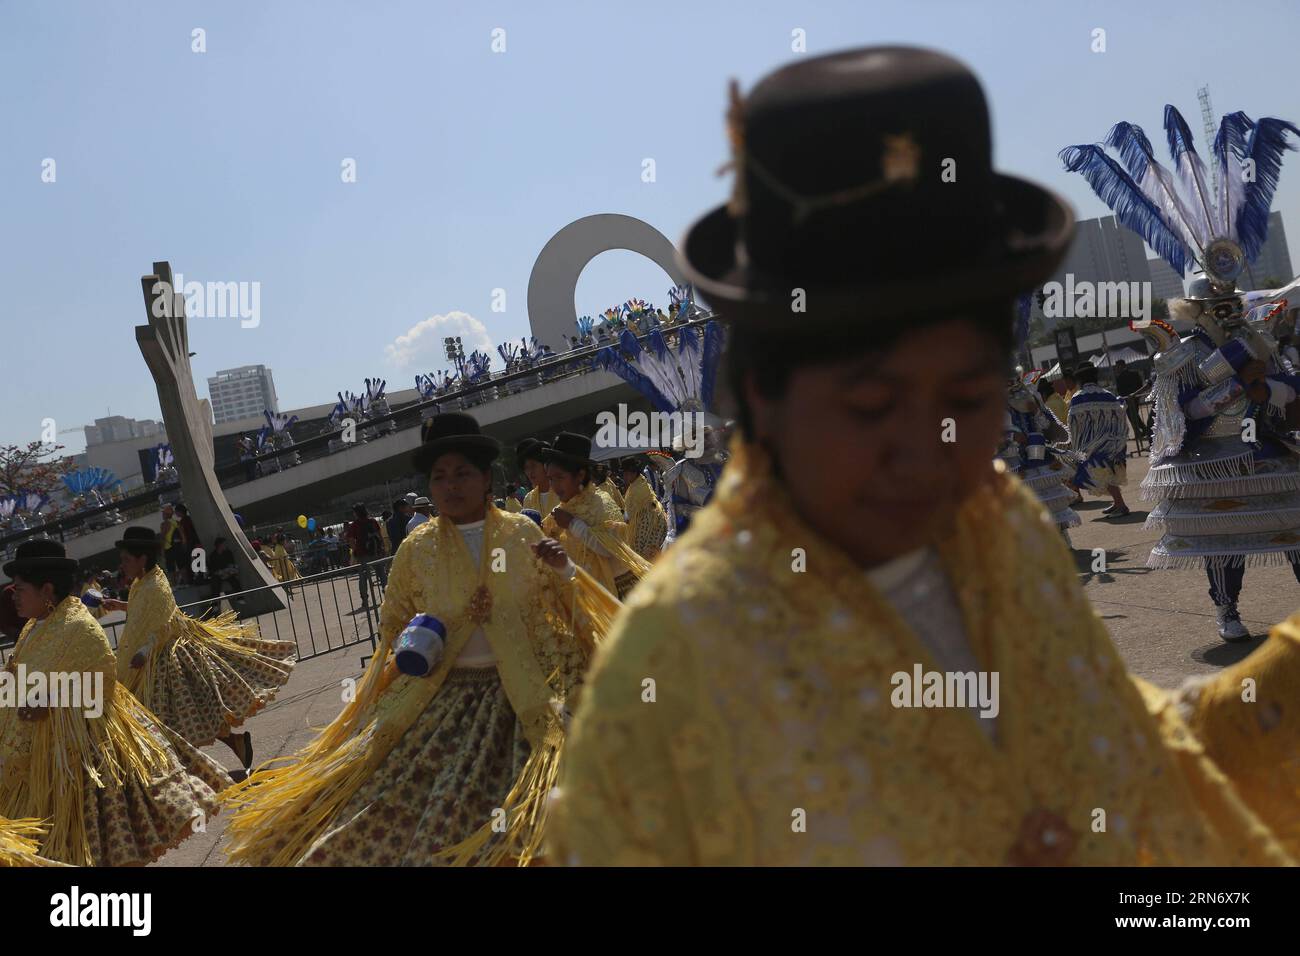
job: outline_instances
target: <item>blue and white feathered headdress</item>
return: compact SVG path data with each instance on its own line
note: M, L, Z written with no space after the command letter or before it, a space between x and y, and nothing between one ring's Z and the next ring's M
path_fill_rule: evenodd
M714 387L723 344L723 331L717 322L709 322L701 333L695 328L683 328L677 331L675 349L669 346L662 331L656 328L647 336L644 344L629 330L623 330L616 347L610 346L600 350L594 358L595 365L618 375L650 400L656 411L669 412L682 410L711 411L714 403Z
M1068 171L1081 173L1122 224L1138 234L1182 276L1191 264L1224 282L1235 280L1231 251L1222 241L1237 245L1247 263L1256 260L1267 234L1269 208L1278 183L1283 152L1296 148L1285 141L1288 133L1300 136L1300 128L1284 120L1266 117L1254 122L1243 111L1224 115L1211 149L1219 180L1216 191L1204 161L1197 154L1190 128L1174 106L1165 105L1164 124L1174 169L1169 171L1156 160L1152 146L1141 128L1125 121L1114 125L1104 143L1068 146L1059 153ZM1106 153L1107 146L1120 156L1118 161Z
M291 416L281 413L273 413L268 409L264 409L264 415L267 421L269 427L273 433L279 433L287 431L297 420L297 416Z
M73 495L81 496L98 489L111 487L121 483L112 471L99 467L89 467L61 476L64 484Z
M0 496L0 519L9 519L15 512L17 508L17 497L10 495Z
M366 392L366 401L367 407L384 397L386 385L386 380L375 378L365 378Z

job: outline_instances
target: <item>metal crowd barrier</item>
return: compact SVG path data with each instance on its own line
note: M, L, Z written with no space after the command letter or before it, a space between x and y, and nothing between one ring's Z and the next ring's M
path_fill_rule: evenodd
M285 610L240 618L244 623L255 624L262 638L270 640L293 640L297 649L296 660L303 661L345 648L366 644L373 650L379 638L379 611L385 592L391 557L323 572L272 585L265 585L181 605L181 610L195 618L215 616L228 608L238 612L244 596L271 589L280 589L288 599ZM117 649L125 619L103 625L111 646ZM13 643L0 646L0 665L7 661L13 650ZM369 597L364 605L360 599L363 586Z

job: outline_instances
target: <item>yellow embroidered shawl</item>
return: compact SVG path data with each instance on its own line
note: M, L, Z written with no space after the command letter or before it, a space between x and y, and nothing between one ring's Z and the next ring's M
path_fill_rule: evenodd
M552 514L548 514L542 523L542 531L548 536L558 540L575 564L584 569L609 591L616 592L615 578L628 570L639 578L649 570L650 564L632 549L626 541L626 525L622 511L607 494L589 482L580 492L560 505L564 510L584 521L597 541L614 557L614 561L588 547L580 538L559 526Z
M142 721L151 717L141 704L116 680L114 654L100 626L76 595L62 600L44 620L30 620L22 631L9 664L15 672L21 663L28 673L103 674L103 714L88 718L84 709L64 706L49 708L43 720L19 720L16 708L0 707L0 816L45 820L50 832L42 845L45 856L81 865L94 865L84 827L84 785L113 788L133 778L146 785L169 772L168 753L148 734Z
M511 851L526 861L540 843L545 797L553 785L563 733L558 714L566 701L572 706L596 639L606 631L619 603L581 571L572 584L541 563L530 549L543 536L531 519L488 506L480 563L476 566L460 531L444 517L432 519L408 535L393 562L380 618L381 642L351 702L319 737L281 767L266 767L223 797L237 808L228 827L230 859L256 865L289 865L301 857L434 698L476 626L482 625L507 695L534 752L504 807L512 823L498 855ZM413 616L432 613L447 626L445 649L440 665L426 677L400 675L391 663L393 644ZM490 595L490 617L475 616L476 591L482 584ZM449 857L464 858L474 854L458 846L445 851ZM475 849L493 835L490 829L475 842Z
M599 486L600 490L605 492L620 510L625 507L623 494L619 490L617 486L612 479L607 477Z
M525 495L523 508L537 511L544 520L559 502L558 496L554 491L549 490L542 494L535 485Z
M1283 864L1300 856L1295 770L1257 795L1250 790L1287 759L1294 768L1300 734L1298 621L1278 630L1258 653L1220 673L1192 702L1190 731L1173 696L1132 678L1082 591L1071 556L1047 515L1019 482L1001 472L962 506L951 535L937 546L983 669L1000 673L998 740L990 740L967 709L891 707L892 674L940 670L924 646L846 555L800 522L759 451L743 445L724 471L717 496L628 600L596 660L573 726L548 842L557 860L587 864L995 865L1000 864ZM1243 704L1239 691L1245 676L1257 680L1259 702ZM791 562L793 548L806 549L806 573Z
M628 487L624 500L627 522L627 540L634 550L648 561L653 562L660 552L667 533L667 517L662 505L644 478L638 475Z
M130 585L127 616L117 647L117 678L148 708L152 708L153 688L160 663L179 640L197 640L227 646L232 650L244 651L230 639L245 636L253 636L233 611L200 621L190 617L179 609L163 569L155 566ZM129 665L136 653L147 645L150 651L142 668L133 668Z

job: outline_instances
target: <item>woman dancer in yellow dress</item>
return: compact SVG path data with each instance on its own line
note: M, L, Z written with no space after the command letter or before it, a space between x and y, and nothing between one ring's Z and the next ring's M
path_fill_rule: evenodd
M543 442L530 438L520 442L516 449L516 459L531 484L530 489L526 492L521 510L534 510L544 519L559 502L559 498L551 488L543 459L543 453L547 447Z
M626 543L627 525L621 510L593 481L594 467L590 459L591 439L575 433L560 433L552 444L542 449L548 481L562 502L543 520L542 529L546 535L557 538L574 562L622 600L651 565Z
M20 545L16 558L3 567L12 578L20 612L29 619L5 669L29 687L46 687L43 697L28 696L23 707L0 707L0 814L13 820L39 819L47 830L40 843L44 858L77 865L122 866L148 864L189 836L193 826L218 812L217 793L231 784L228 775L213 761L162 724L116 678L116 660L102 629L73 590L76 564L57 541L39 540Z
M999 439L1015 296L1051 277L1074 235L1069 207L1046 190L989 170L988 114L977 81L961 64L937 52L891 47L809 58L766 78L732 113L742 200L705 216L684 241L687 273L731 324L727 358L742 436L714 498L630 597L604 647L573 724L552 832L553 856L578 864L759 865L1177 865L1286 864L1300 860L1300 619L1293 618L1247 659L1171 694L1132 677L1080 586L1076 566L1051 519L1027 488L988 461ZM969 186L956 193L921 169L960 154ZM935 242L951 252L951 276L935 273ZM791 314L789 288L806 289L809 312ZM658 703L645 705L638 692L648 674L657 681ZM910 268L917 276L923 301L901 279Z
M300 578L301 576L294 561L288 551L286 544L286 538L283 532L277 532L274 539L275 544L271 556L273 573L278 581L284 582Z
M603 632L618 605L612 596L571 563L555 541L545 540L532 519L496 508L490 501L492 465L500 449L469 414L449 413L432 418L413 463L429 476L429 491L439 514L407 536L396 554L380 615L381 643L352 701L319 738L280 767L261 769L225 798L237 808L227 830L231 861L259 865L435 865L455 863L531 862L537 854L564 735L567 709L573 705L596 635ZM421 677L397 669L398 638L431 616L444 628L439 650Z
M246 770L251 767L253 755L251 733L235 734L230 731L262 708L290 678L296 648L293 642L264 640L236 620L235 612L200 621L179 610L162 568L156 563L162 543L154 531L141 527L128 527L117 543L122 569L131 583L127 601L104 601L107 610L124 610L128 616L118 646L118 679L166 724L198 748L220 739L239 757Z
M634 550L648 562L653 562L661 552L667 533L668 526L666 511L642 474L649 464L645 456L632 456L621 461L621 472L625 483L624 508L627 525L627 540Z

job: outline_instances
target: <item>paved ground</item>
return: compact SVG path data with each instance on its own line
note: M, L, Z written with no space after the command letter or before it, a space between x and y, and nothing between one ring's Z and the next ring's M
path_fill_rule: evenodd
M1205 573L1199 570L1151 570L1146 567L1147 555L1161 532L1142 528L1152 504L1139 499L1139 485L1148 468L1146 457L1130 459L1125 497L1133 513L1124 519L1107 520L1100 513L1110 500L1088 498L1078 510L1084 523L1070 534L1085 590L1132 672L1165 687L1177 686L1185 677L1214 671L1250 653L1267 636L1269 627L1300 609L1300 586L1289 568L1248 569L1239 606L1242 620L1255 636L1253 640L1229 646L1219 640ZM1107 549L1107 572L1094 574L1091 570L1093 548Z
M1244 621L1257 638L1233 647L1219 641L1203 571L1159 571L1146 569L1147 554L1160 533L1142 528L1150 505L1139 498L1138 487L1147 470L1146 457L1131 459L1126 497L1133 513L1125 519L1107 520L1099 514L1109 500L1089 499L1079 510L1084 524L1070 533L1085 589L1132 672L1169 688L1191 675L1210 672L1244 657L1264 639L1270 626L1300 608L1300 586L1288 568L1248 570L1240 608ZM277 699L246 726L253 734L257 761L295 752L336 715L342 706L342 681L361 675L360 656L370 651L368 642L301 662ZM355 638L358 628L366 629L365 616L349 615L357 598L340 583L304 595L291 610L277 614L281 638L291 639L296 631L302 646L309 649L313 633L319 648ZM164 866L224 866L223 816L210 822L207 831L191 838L154 865ZM240 764L223 744L207 748L225 767L235 770ZM1107 571L1092 573L1093 548L1107 549Z

